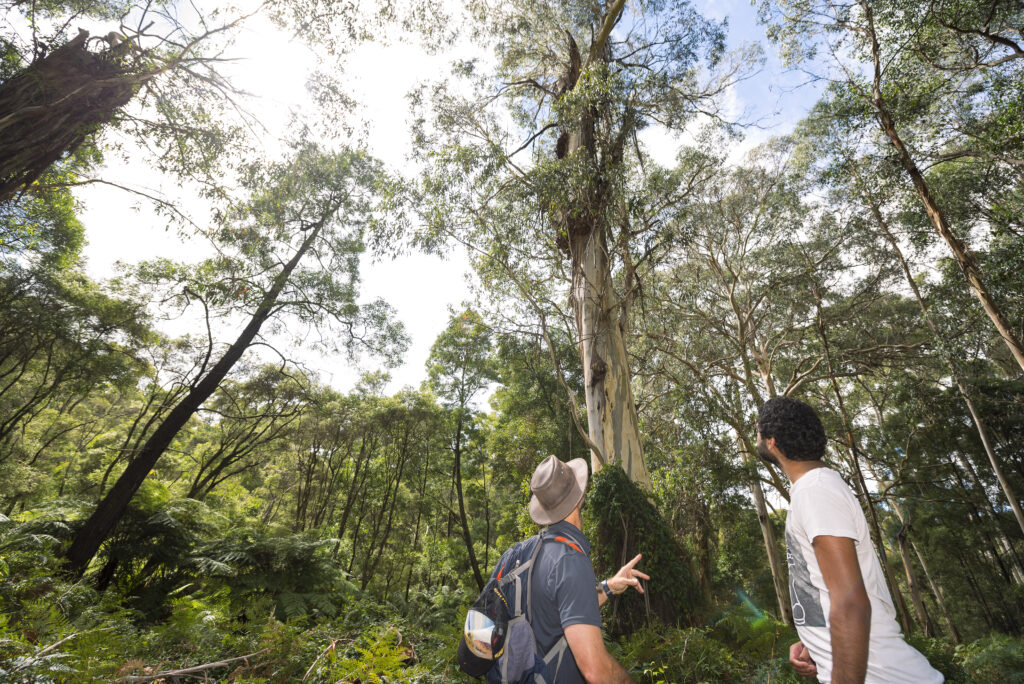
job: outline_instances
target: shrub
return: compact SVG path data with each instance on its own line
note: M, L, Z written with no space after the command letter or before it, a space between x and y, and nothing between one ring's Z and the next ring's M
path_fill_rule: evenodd
M235 612L241 614L254 602L269 598L273 603L274 614L284 620L303 617L332 616L337 614L345 598L359 591L332 562L329 551L336 541L331 539L318 539L311 534L272 536L250 529L237 532L227 539L208 543L200 550L203 556L215 560L224 570L215 581L227 589Z
M907 636L907 642L923 654L932 666L943 674L948 684L967 684L973 680L968 678L962 667L957 661L957 650L953 644L943 639L926 637L917 633Z
M995 634L957 647L956 654L962 665L969 681L979 684L1024 684L1024 639Z
M630 666L638 680L646 684L713 681L717 682L744 681L743 676L735 677L742 669L727 646L717 641L703 628L669 629L646 627L634 633L623 644L621 658L624 665Z
M596 518L597 538L592 556L596 573L609 575L619 570L624 557L627 561L639 553L644 554L640 566L651 577L645 594L629 592L611 600L611 618L605 621L609 631L614 634L628 633L647 623L649 614L654 614L667 624L696 624L706 599L699 590L688 556L646 495L629 480L620 467L606 467L593 477L587 507Z

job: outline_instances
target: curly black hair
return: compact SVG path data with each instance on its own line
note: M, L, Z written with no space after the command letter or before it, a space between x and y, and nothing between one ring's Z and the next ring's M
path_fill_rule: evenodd
M796 461L820 460L824 457L827 440L822 423L813 409L806 403L787 397L775 397L764 402L758 411L757 426L763 439L775 438L777 446L786 458Z

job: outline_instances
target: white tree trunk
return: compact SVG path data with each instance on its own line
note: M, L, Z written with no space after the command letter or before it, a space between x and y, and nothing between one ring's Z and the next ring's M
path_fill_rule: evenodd
M633 482L649 488L651 481L641 446L637 413L631 386L628 358L618 316L619 304L613 285L603 227L593 225L587 234L575 236L572 247L573 269L572 296L579 338L579 351L584 377L589 436L603 453L592 452L592 471L597 472L606 465L618 463Z

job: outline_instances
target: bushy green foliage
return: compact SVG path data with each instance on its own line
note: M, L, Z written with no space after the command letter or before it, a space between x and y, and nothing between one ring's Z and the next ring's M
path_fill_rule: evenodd
M593 476L587 498L585 518L594 517L597 533L592 557L597 574L612 574L638 553L643 554L642 568L652 579L646 584L646 594L630 592L612 599L610 620L606 624L613 633L629 632L646 623L652 614L668 624L694 624L701 613L705 599L700 593L688 556L653 505L636 485L630 482L620 467L608 467Z
M618 648L624 664L630 665L638 680L648 684L679 682L796 682L801 681L787 663L789 645L798 639L792 629L743 605L729 609L709 626L678 629L667 629L655 626L643 628L621 643Z
M962 666L962 660L958 655L957 647L952 643L946 640L938 638L928 638L919 633L913 633L906 637L907 642L923 654L932 666L943 674L949 684L971 682Z
M965 680L979 684L1017 684L1024 683L1024 639L995 634L970 643L959 646L956 650L957 659L961 662L966 676Z
M245 529L208 545L207 554L216 558L229 570L218 577L218 583L225 587L236 612L244 612L265 599L271 601L275 615L284 620L316 615L335 616L347 595L357 589L331 559L331 551L337 540L323 539L309 533L294 535L274 536L255 529Z
M228 660L232 661L205 671L211 679L254 684L303 680L320 683L344 681L441 683L473 681L458 670L454 655L465 609L474 597L464 589L444 586L414 590L403 607L383 602L353 586L330 562L330 545L318 545L304 535L270 535L241 530L233 538L233 558L222 545L218 556L230 573L197 577L165 597L162 617L154 623L138 611L127 610L115 584L101 595L83 583L69 583L55 572L57 539L30 538L26 527L32 521L2 520L0 530L8 572L0 580L0 679L83 683L108 682L130 674L147 674ZM726 609L702 627L669 627L656 620L619 641L608 642L609 649L638 680L647 684L682 682L768 682L790 684L800 681L785 660L796 634L746 602ZM914 639L914 643L952 682L1024 682L1024 640L997 635L956 648L942 640ZM279 599L285 591L307 582L338 607L331 615L302 596L306 609L289 620Z

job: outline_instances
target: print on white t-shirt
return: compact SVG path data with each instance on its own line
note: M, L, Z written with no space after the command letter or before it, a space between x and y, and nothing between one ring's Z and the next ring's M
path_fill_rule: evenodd
M787 559L789 570L790 588L793 618L796 626L819 627L827 626L818 591L811 583L809 570L799 544L795 542L787 531L786 535L787 545Z

